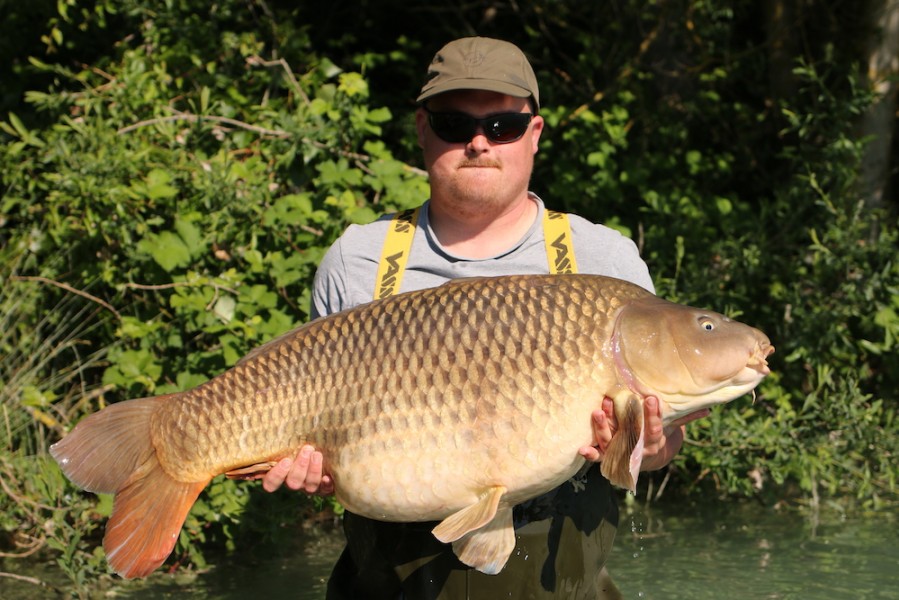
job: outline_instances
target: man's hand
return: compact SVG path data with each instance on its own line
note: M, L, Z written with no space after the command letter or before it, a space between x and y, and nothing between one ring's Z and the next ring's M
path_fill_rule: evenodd
M324 496L334 494L334 486L333 481L329 475L323 472L323 455L310 445L305 445L300 450L295 459L285 458L278 463L262 477L263 487L267 492L274 492L283 484L292 490L303 490L307 493Z
M684 425L689 422L708 415L709 409L703 409L682 417L667 426L663 426L660 406L657 397L647 396L644 400L644 454L640 470L645 471L660 469L669 463L679 451L683 443L684 435ZM582 447L579 452L584 458L592 462L600 462L605 453L617 427L612 399L606 397L603 401L602 409L595 410L592 414L592 422L594 437L594 445Z

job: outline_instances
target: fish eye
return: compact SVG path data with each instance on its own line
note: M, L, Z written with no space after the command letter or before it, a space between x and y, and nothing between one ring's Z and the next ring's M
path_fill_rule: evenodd
M699 319L700 328L701 327L706 331L712 331L715 329L715 325L713 321L707 317L703 317Z

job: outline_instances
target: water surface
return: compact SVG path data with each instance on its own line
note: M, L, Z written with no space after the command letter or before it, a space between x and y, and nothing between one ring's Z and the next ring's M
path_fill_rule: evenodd
M899 553L897 546L899 519L892 511L846 516L834 511L810 515L793 510L778 510L750 503L658 504L648 508L632 498L622 506L619 531L608 567L625 598L643 600L719 600L836 600L899 599ZM316 600L323 599L326 580L343 544L340 527L323 526L299 537L294 545L271 556L237 550L205 573L169 575L159 571L146 579L121 583L96 597L148 600L168 598L230 600L249 598ZM64 588L66 579L51 561L25 563L6 560L0 570L34 577ZM48 597L48 589L0 577L0 597L4 600L30 600Z
M693 600L716 599L748 599L784 600L791 599L834 600L899 599L899 557L896 513L891 511L850 516L824 510L815 513L771 509L756 504L726 503L657 506L648 509L633 502L623 507L619 530L609 568L624 597L651 600L686 598Z

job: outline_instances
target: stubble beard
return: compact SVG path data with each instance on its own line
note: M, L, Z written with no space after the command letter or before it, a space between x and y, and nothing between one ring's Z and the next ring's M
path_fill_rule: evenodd
M505 179L501 162L490 159L476 159L464 158L457 166L452 178L446 182L447 200L453 205L454 211L462 217L492 216L506 208L517 197L527 189L519 190L511 186L512 182Z

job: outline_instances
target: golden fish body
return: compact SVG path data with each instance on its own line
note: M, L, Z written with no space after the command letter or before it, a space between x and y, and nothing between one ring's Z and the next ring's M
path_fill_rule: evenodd
M68 477L88 490L117 494L104 542L111 565L126 577L147 575L164 561L196 496L216 474L259 471L309 442L322 451L340 502L355 513L382 520L407 521L444 520L433 532L441 541L452 542L461 560L485 572L499 572L515 545L510 507L558 486L584 465L577 449L592 443L591 414L607 395L615 399L619 428L603 462L603 473L621 487L634 487L635 436L642 432L642 397L653 393L661 399L668 418L743 395L768 372L765 358L773 349L761 332L717 315L662 301L636 285L603 276L518 276L454 281L437 288L400 295L314 321L252 352L236 366L197 388L175 395L122 402L88 417L51 450ZM149 511L172 516L159 524L137 515ZM694 324L665 326L667 313ZM708 339L710 319L723 342Z
M590 412L600 405L615 376L602 357L611 323L608 311L597 312L585 320L582 307L621 301L611 299L647 293L634 286L605 290L610 300L593 298L595 290L581 285L566 285L563 293L548 293L543 282L556 288L556 280L520 279L454 284L363 307L310 324L262 348L233 369L188 393L154 418L152 435L162 467L182 481L195 481L248 464L281 458L308 441L323 451L340 501L353 511L387 520L431 520L473 503L488 485L506 484L520 500L567 478L582 465L576 449L591 442Z

